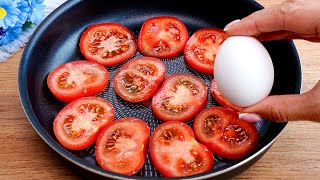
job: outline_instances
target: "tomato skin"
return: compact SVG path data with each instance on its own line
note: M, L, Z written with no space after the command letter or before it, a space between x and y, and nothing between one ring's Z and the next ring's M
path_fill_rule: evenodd
M175 17L171 16L158 16L156 17L150 18L145 21L142 26L138 38L138 51L145 56L150 56L158 58L172 58L179 55L183 52L185 44L189 38L188 31L184 23L179 19Z
M259 139L259 135L257 130L254 124L244 121L239 120L238 113L232 110L226 108L213 106L213 107L207 108L200 112L195 119L193 125L193 129L197 140L210 148L214 154L224 158L231 159L238 159L244 157L253 151L256 147L258 143Z
M214 69L214 62L216 54L221 44L228 36L225 32L219 29L215 28L204 28L195 32L190 38L186 44L184 50L184 58L187 64L193 69L205 74L213 75Z
M135 36L129 29L122 25L117 23L111 22L101 23L92 25L85 30L82 34L80 41L80 50L87 60L91 61L96 62L104 66L111 66L119 64L123 62L133 56L137 49L137 45Z
M181 122L173 121L169 121L161 124L155 129L150 138L149 149L151 160L156 169L165 177L177 177L188 176L201 173L210 171L212 169L214 162L213 154L205 145L201 144L195 140L193 132L191 128L186 124ZM192 162L194 162L197 167L194 169L192 169Z
M187 74L175 74L166 78L160 89L155 94L152 99L152 108L154 115L163 121L177 121L186 122L190 120L195 117L197 113L201 111L205 107L207 100L207 87L202 80L197 77L193 75ZM187 82L187 85L182 85L184 84L180 82Z
M148 145L150 130L149 126L142 120L135 118L127 117L129 118L122 118L113 122L106 127L100 134L96 142L95 151L96 160L101 167L106 170L130 176L138 172L143 166L145 161ZM124 154L128 155L127 157L122 155Z
M129 102L137 103L140 102L144 102L152 97L158 89L164 80L166 72L166 67L164 63L160 60L156 58L150 57L143 57L137 58L132 60L128 62L122 67L118 71L114 77L113 82L114 89L117 94L123 99ZM137 86L133 91L132 88L137 85L135 83L141 84L141 91L137 90ZM128 81L134 81L124 85L124 77ZM125 88L125 86L129 86L127 85L131 84L130 88ZM125 77L129 75L131 77ZM132 92L136 91L138 92Z
M78 60L63 64L57 67L50 72L47 79L47 83L48 87L54 96L61 101L66 102L70 102L79 98L89 96L94 96L103 91L107 87L109 79L109 73L106 68L97 63L92 62L84 60ZM64 85L69 87L63 87ZM68 73L65 75L63 74Z
M216 83L214 79L213 79L210 87L210 91L212 95L217 102L224 107L231 109L237 112L239 112L243 110L245 108L237 106L231 103L223 97L223 96L219 90Z
M86 148L90 146L94 143L102 129L114 120L114 109L111 103L104 99L96 97L83 97L71 102L62 109L56 116L53 123L53 127L54 133L61 145L68 149L73 150L81 150Z

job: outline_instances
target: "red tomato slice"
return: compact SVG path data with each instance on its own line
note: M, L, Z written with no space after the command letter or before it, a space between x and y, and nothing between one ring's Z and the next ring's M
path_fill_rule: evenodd
M101 65L97 63L92 62L83 60L77 60L79 61L74 61L63 64L57 67L49 73L47 80L47 84L50 90L57 99L64 102L70 102L76 99L86 96L94 96L103 91L106 87L108 83L109 78L109 74L106 68Z
M186 74L175 74L168 77L164 82L162 86L152 99L152 108L153 112L160 120L165 121L178 121L185 122L190 120L196 116L205 106L207 101L207 87L202 80L192 75Z
M133 175L141 169L144 164L147 151L150 131L149 126L143 121L139 119L135 118L123 118L113 122L104 129L100 134L97 140L95 150L95 154L97 161L102 168L106 170L126 175Z
M189 37L188 32L186 27L182 21L175 17L167 16L160 16L154 17L149 19L144 22L140 31L138 38L138 51L142 54L146 56L150 56L158 58L171 58L176 56L182 53L185 45Z
M229 108L235 111L239 112L243 110L245 108L237 106L231 103L225 99L219 90L214 79L213 78L210 89L212 95L217 102L224 107Z
M223 41L228 37L226 33L223 31L219 29L211 28L204 28L195 32L190 38L186 44L184 51L184 57L187 64L192 68L202 73L213 75L213 69L215 57L218 50Z
M88 147L94 143L102 129L114 120L114 109L111 103L104 99L96 97L84 97L71 102L65 106L57 115L54 120L53 127L54 133L59 142L66 148L73 150L79 150L84 149Z
M91 26L86 29L83 33L80 40L80 49L85 58L91 61L96 62L104 66L112 66L123 62L133 56L137 49L136 39L133 33L123 25L109 22L110 23L106 23L96 24Z
M151 157L152 162L155 167L163 176L168 177L177 177L188 176L206 172L211 170L214 162L214 159L211 151L205 146L199 143L195 140L194 135L192 130L187 124L180 122L174 122L172 121L163 123L156 128L152 134L150 140L149 149Z
M251 123L244 121L238 120L238 113L232 110L226 108L220 107L211 107L205 109L198 114L194 121L193 125L193 129L197 140L210 148L214 154L224 158L231 159L236 159L241 158L247 155L255 149L258 143L259 137L258 131L255 126Z
M165 77L166 72L166 68L164 63L160 60L152 57L141 57L130 61L120 68L114 77L113 83L115 92L122 98L127 101L136 103L137 102L143 102L151 98L158 89Z

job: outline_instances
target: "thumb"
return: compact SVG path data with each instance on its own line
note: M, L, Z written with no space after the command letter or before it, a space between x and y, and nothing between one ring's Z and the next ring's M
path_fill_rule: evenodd
M309 91L303 94L297 95L280 95L270 96L258 103L250 107L246 108L241 112L240 119L253 122L252 117L259 117L252 114L254 113L260 115L262 119L265 119L277 122L285 122L293 120L311 120L320 122L320 80L316 86Z

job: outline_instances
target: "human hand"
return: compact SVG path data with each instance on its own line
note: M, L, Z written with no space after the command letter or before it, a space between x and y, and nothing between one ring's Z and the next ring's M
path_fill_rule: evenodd
M266 119L277 122L286 122L290 120L307 120L316 121L320 122L320 80L316 86L309 91L299 95L277 95L269 96L265 99L258 103L252 106L246 108L242 110L240 115L240 119L252 122L254 122L262 119Z
M288 39L303 39L315 42L320 42L320 0L310 0L306 1L300 0L287 0L280 4L256 12L240 20L233 21L226 26L225 31L230 35L240 35L253 36L262 41ZM246 108L241 112L240 117L242 120L251 121L266 119L277 122L285 122L291 120L307 120L320 121L320 82L314 87L314 88L307 92L300 95L292 95L270 96L258 103L250 107Z
M229 35L242 35L253 36L262 41L274 40L287 39L303 39L315 42L320 42L320 0L287 0L280 4L271 6L267 8L255 12L239 21L240 20L236 20L226 26L225 29Z

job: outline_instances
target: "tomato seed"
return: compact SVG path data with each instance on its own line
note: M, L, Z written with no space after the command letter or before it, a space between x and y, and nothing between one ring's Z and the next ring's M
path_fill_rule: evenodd
M123 75L122 82L122 86L128 91L126 92L133 93L137 93L142 91L145 87L145 83L143 78L134 74L127 73Z
M129 138L131 137L124 132L125 131L119 131L121 130L118 129L114 130L112 134L108 137L108 141L106 143L105 147L107 150L111 150L117 148L115 147L117 139L122 138Z
M63 128L64 130L67 135L73 138L77 138L81 136L83 133L84 135L85 130L84 129L74 130L72 124L75 119L75 117L71 115L69 115L64 119Z
M106 36L102 35L103 36L100 36L99 40L102 41L106 39Z
M229 125L225 130L223 134L222 135L222 139L228 142L235 144L240 143L244 141L248 138L248 135L245 130L240 127L237 125Z
M170 51L169 45L164 41L162 40L160 40L159 43L155 44L154 48L153 46L153 51L155 51L159 53L163 52Z
M197 95L199 93L199 89L198 88L195 84L190 82L190 81L182 79L179 79L175 84L173 88L173 91L176 92L178 88L178 86L183 86L190 90L191 94L193 95Z
M195 151L191 151L192 155L197 156L199 153Z
M105 114L105 109L98 104L81 104L78 108L78 109L80 112L80 113L84 114L88 113L92 113L96 115L92 120L93 122L96 121L100 121L104 118Z
M170 145L172 140L178 140L183 141L185 140L183 135L180 131L175 129L176 128L169 128L171 129L167 129L162 132L158 139L160 142L166 145Z
M120 48L121 51L124 52L128 50L129 49L129 45L122 45Z
M156 67L152 64L140 64L136 66L135 65L135 69L136 69L140 72L141 72L145 75L154 75L156 70Z
M202 164L202 159L199 155L199 153L193 150L191 149L190 151L192 155L194 155L194 160L188 163L187 163L183 160L180 165L180 166L182 169L181 171L184 173L191 173L193 171L197 171ZM193 154L195 154L197 153L197 155L196 155Z
M177 113L182 112L187 110L187 105L185 104L176 105L172 105L171 102L172 97L167 97L162 100L163 101L161 105L162 107L163 108L168 111L175 113Z
M180 135L179 138L179 140L184 141L185 140L183 135Z
M217 131L221 130L221 121L220 117L212 115L209 116L205 119L204 128L205 133L211 135L217 132Z

